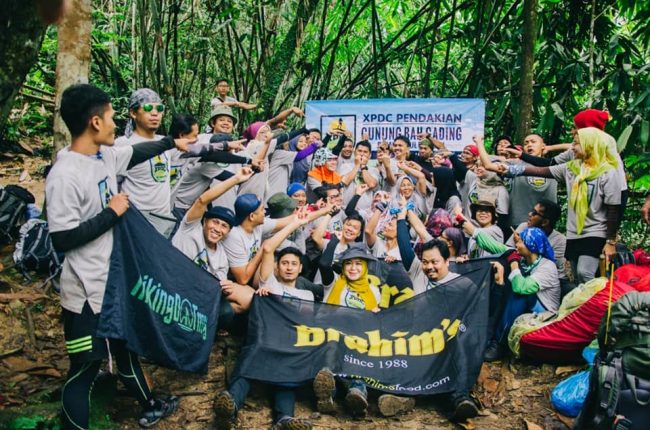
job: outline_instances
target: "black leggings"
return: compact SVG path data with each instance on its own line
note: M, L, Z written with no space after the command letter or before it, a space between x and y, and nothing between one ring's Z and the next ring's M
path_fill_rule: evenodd
M99 371L102 359L83 363L71 363L67 379L62 391L62 430L85 430L89 428L90 395L96 375ZM110 350L116 362L119 377L128 390L138 401L145 411L155 407L155 401L150 391L136 355L126 349L122 341L110 341Z

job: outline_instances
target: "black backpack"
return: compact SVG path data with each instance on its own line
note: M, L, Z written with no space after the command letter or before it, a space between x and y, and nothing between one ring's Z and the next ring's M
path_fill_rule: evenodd
M34 271L48 276L43 285L60 273L62 264L63 256L58 254L53 247L49 231L47 222L40 219L30 219L20 228L20 239L17 243L13 256L15 267L19 269L27 280L31 282L32 279L28 272Z
M612 307L609 330L606 334L607 315L601 323L598 337L600 349L590 375L588 394L573 430L631 430L646 429L650 420L650 292L634 292L623 295Z
M16 185L8 185L5 187L0 187L0 244L8 243L15 239L17 235L18 229L26 220L26 209L28 204L33 204L35 201L33 194L24 188Z

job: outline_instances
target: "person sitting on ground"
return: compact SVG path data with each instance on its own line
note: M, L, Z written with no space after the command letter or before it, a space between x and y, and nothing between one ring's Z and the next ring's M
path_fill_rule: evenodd
M314 294L310 291L297 288L297 281L302 270L301 262L303 255L297 248L287 247L280 250L274 258L277 248L296 230L306 225L308 221L308 214L305 208L295 214L292 221L273 236L264 242L261 253L262 257L259 270L260 285L256 293L261 296L266 296L270 294L314 302ZM295 391L301 384L281 384L273 385L273 421L274 429L300 430L313 428L311 422L306 419L294 417L295 408ZM242 408L251 386L250 380L235 375L227 390L221 391L217 396L215 402L215 409L218 428L232 428L236 423L238 411Z
M352 244L341 254L342 272L337 277L332 267L334 263L334 256L331 248L324 252L319 264L325 288L325 303L376 312L380 310L379 306L381 295L379 288L370 282L368 268L369 263L377 260L363 243ZM335 376L328 368L320 370L314 380L314 390L317 400L317 407L320 412L329 413L334 412ZM360 380L341 379L345 392L345 405L353 416L366 416L368 404L366 384ZM415 404L415 399L385 394L378 398L379 411L390 416L411 410Z
M508 291L505 307L495 332L495 338L491 340L485 352L484 357L486 361L493 361L499 359L507 347L507 339L508 333L514 321L519 315L530 312L542 312L547 311L556 312L560 304L561 288L553 248L543 230L536 227L528 227L520 233L513 233L516 252L512 252L508 255L507 260L510 267L510 274L508 278L512 286ZM465 232L475 240L478 246L494 254L500 254L514 250L493 239L469 222L459 211L457 215Z
M566 275L565 262L566 236L558 231L554 228L561 215L561 208L555 203L551 201L542 199L538 201L529 213L527 222L521 224L514 230L519 234L525 229L531 227L537 227L543 230L547 236L553 248L561 286L562 296L564 296L576 286L569 281ZM504 243L510 247L514 247L514 237L512 236Z
M238 196L235 202L235 225L224 241L224 246L228 259L231 275L238 284L247 284L251 283L261 261L262 254L258 252L261 246L263 237L280 230L293 220L293 215L273 220L265 218L264 204L255 194L243 194Z
M480 230L495 240L503 244L504 240L502 229L496 223L497 216L494 201L481 199L471 205L472 222L476 224ZM491 255L488 251L478 246L474 238L470 237L467 248L469 258L479 258Z
M247 167L242 167L236 175L207 190L202 194L185 214L172 240L173 245L199 266L213 275L220 281L222 292L226 300L222 300L219 315L219 328L228 328L235 314L241 314L249 309L254 291L251 287L235 283L227 279L229 267L227 255L223 245L224 240L233 226L235 215L231 209L217 206L208 209L209 204L230 188L249 179L253 175L253 171Z
M449 270L449 250L445 242L439 239L430 240L423 245L422 259L418 258L410 245L408 228L406 218L408 210L403 207L397 216L397 235L400 252L404 266L413 282L415 294L421 294L431 289L440 287L446 283L459 277L460 275ZM464 421L469 418L477 416L479 411L477 405L471 398L467 390L460 390L444 395L444 400L449 405L451 421Z

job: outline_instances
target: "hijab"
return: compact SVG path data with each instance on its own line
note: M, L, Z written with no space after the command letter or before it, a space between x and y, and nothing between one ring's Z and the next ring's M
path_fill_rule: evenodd
M368 262L362 259L362 272L360 277L355 281L351 281L346 278L344 269L335 282L330 293L326 303L337 305L341 305L341 296L344 289L346 287L357 294L365 304L365 309L369 311L376 308L378 305L376 298L371 289L368 274Z
M574 210L576 217L576 233L581 234L584 227L586 216L589 209L588 190L587 182L594 180L611 169L616 169L618 166L617 158L608 142L607 134L595 127L588 127L577 130L579 141L585 155L583 159L575 159L567 163L567 167L575 176L574 182L571 186L571 192L569 200L569 207Z

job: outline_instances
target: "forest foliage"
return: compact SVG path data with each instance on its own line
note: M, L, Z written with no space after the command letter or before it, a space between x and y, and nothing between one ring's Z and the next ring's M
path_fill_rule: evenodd
M282 108L316 99L407 97L471 97L487 99L487 141L498 134L513 134L519 113L518 96L524 0L256 0L93 0L92 63L90 81L110 92L123 123L128 96L134 88L148 86L158 91L173 111L190 111L206 122L217 77L231 79L231 90L238 99L258 104L257 110L243 114L240 127L252 120L267 118ZM534 52L533 129L550 143L567 142L573 114L586 107L608 109L613 119L606 130L616 137L627 138L626 163L633 175L633 188L650 188L650 158L647 154L650 135L650 4L632 0L537 0L537 38ZM56 63L56 27L48 28L38 63L32 70L17 102L5 136L15 139L34 134L51 135L52 111Z

